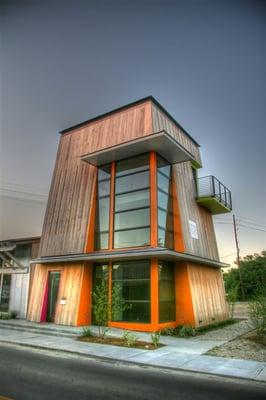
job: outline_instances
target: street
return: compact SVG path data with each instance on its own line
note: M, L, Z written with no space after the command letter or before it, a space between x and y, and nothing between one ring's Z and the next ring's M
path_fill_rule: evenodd
M265 386L251 382L212 377L204 375L172 372L163 370L118 364L48 352L3 345L0 345L0 396L16 400L71 399L81 400L86 399L122 399L157 400L165 399L169 400L208 399L214 400L225 399L257 400L265 398Z

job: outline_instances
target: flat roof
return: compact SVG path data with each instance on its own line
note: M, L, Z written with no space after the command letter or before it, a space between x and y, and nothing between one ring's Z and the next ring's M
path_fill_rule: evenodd
M81 155L81 159L95 166L107 164L113 161L116 161L128 158L129 154L132 157L152 151L156 151L160 155L172 164L194 160L194 156L189 152L171 136L165 131L162 131L148 135L122 143L85 155Z
M165 248L156 247L154 248L146 248L130 250L117 250L100 252L102 251L70 255L54 256L36 258L30 262L36 264L42 264L64 262L78 262L82 261L101 262L116 261L142 259L156 257L162 260L173 261L183 261L197 263L219 268L224 268L229 267L229 264L222 263L222 262L201 257L185 253L176 252L176 251Z
M62 130L58 133L63 134L70 132L70 131L81 127L89 123L99 120L112 114L123 110L139 104L150 100L164 112L172 122L177 125L177 127L181 129L189 138L191 140L199 147L201 146L196 142L196 141L173 117L152 95L145 97L138 100L112 110L108 112L104 113L92 118Z

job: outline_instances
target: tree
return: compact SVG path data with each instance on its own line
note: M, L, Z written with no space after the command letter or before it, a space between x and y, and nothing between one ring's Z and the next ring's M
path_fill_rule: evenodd
M108 322L111 320L116 320L120 318L121 313L130 307L125 301L122 296L122 288L118 284L114 284L112 290L112 299L109 299L108 280L104 278L100 281L102 282L96 286L95 290L92 294L94 302L93 311L96 325L98 325L98 334L103 340L109 328L108 327Z
M262 251L261 254L248 255L240 260L240 265L242 281L244 288L245 296L246 300L252 300L258 286L266 287L266 251ZM226 293L230 293L229 292L238 285L237 296L238 301L242 298L240 291L240 276L238 268L235 268L230 271L224 274L224 278L225 286Z

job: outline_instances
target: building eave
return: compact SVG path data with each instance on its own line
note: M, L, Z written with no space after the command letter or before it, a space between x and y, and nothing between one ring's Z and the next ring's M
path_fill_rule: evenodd
M100 252L94 252L88 253L67 255L43 257L37 258L31 261L32 264L42 264L76 262L98 262L117 261L148 258L152 258L155 257L163 260L181 262L189 262L201 264L219 268L226 268L230 265L219 261L205 258L185 253L176 252L176 251L168 249L155 247L157 248L126 250L120 250Z

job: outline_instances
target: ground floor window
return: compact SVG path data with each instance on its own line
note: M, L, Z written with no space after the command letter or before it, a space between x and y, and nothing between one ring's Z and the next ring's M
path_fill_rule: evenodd
M116 285L120 287L122 296L128 306L121 314L117 316L116 321L144 323L149 323L150 321L150 263L149 261L139 261L113 263L112 268L112 286Z
M0 311L8 311L9 305L10 292L11 280L11 275L9 274L0 274Z
M151 323L151 309L153 306L152 302L159 305L159 313L158 318L160 323L175 321L175 264L170 262L158 261L156 266L158 269L158 281L151 282L151 264L150 260L137 260L133 261L123 261L119 262L94 264L93 273L93 293L99 284L100 286L104 280L109 289L109 301L110 303L114 287L118 288L119 295L125 302L127 307L115 315L113 322L146 323ZM151 285L158 285L158 298L151 298ZM92 296L93 323L95 323L94 309L95 310L94 296Z
M160 261L158 262L159 284L159 322L161 323L166 322L175 321L175 271L174 264L169 262L164 262Z

